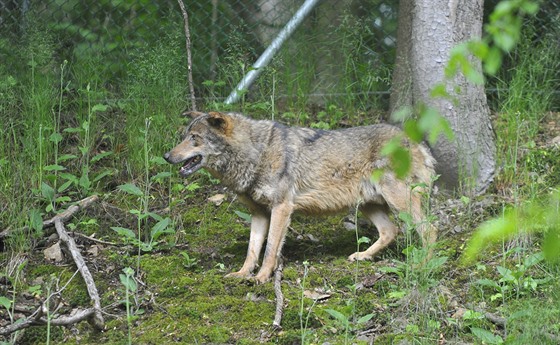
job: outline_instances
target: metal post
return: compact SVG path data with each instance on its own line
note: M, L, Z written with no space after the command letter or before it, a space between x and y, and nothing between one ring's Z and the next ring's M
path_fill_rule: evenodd
M265 51L253 65L251 71L248 72L228 97L225 102L227 104L232 104L238 101L240 97L239 91L246 90L254 81L262 71L262 68L266 67L285 41L295 30L320 0L306 0L305 2L288 22Z

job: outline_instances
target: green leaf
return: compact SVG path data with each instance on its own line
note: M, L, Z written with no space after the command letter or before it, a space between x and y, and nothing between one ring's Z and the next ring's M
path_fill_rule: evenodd
M423 139L423 134L418 127L417 121L413 120L409 120L405 122L404 121L403 128L404 131L411 140L417 143L421 142Z
M502 277L502 279L500 280L508 281L510 282L515 280L515 278L512 274L512 271L509 269L502 266L497 266L497 270L500 274Z
M471 332L478 338L485 343L490 344L503 344L503 340L500 336L492 334L491 332L484 329L473 327L472 329L471 327Z
M408 173L410 169L411 163L411 159L410 152L402 146L402 138L399 136L395 137L385 144L381 150L381 154L385 156L389 157L391 164L392 169L397 177L397 178L401 179L405 177Z
M129 183L125 183L127 184L119 185L118 188L119 190L136 196L143 196L144 194L136 185Z
M430 97L435 98L441 97L442 98L449 98L450 96L444 84L442 83L437 83L432 89L430 93Z
M41 232L43 228L43 221L42 219L40 210L36 209L31 209L29 213L29 217L30 227L37 232Z
M150 217L158 222L162 221L164 218L158 214L153 212L148 212L147 215L148 216Z
M363 324L367 322L368 321L373 318L374 314L375 313L371 313L361 317L357 320L357 324Z
M72 200L70 197L66 196L62 196L55 199L55 201L56 203L60 203L69 202Z
M56 144L60 142L63 138L61 134L59 133L52 133L49 138L49 142L50 141Z
M491 75L495 75L501 66L502 64L502 54L500 50L496 47L492 47L489 51L487 56L485 60L484 61L484 70L487 74Z
M91 187L91 182L89 179L88 173L86 169L84 167L83 172L83 173L79 180L79 186L87 190Z
M123 272L128 276L132 276L134 275L134 271L131 267L127 267L123 269Z
M539 9L539 3L534 1L523 1L521 4L521 6L522 10L526 12L528 14L533 15L537 13Z
M67 169L63 166L59 165L46 165L48 166L44 166L43 169L45 171L62 171Z
M441 267L447 262L448 257L446 256L442 256L440 257L435 257L429 260L426 264L426 269L430 270L432 271Z
M0 305L1 305L9 311L10 311L12 303L12 300L9 299L3 296L0 296Z
M52 201L54 198L55 194L55 190L45 182L42 182L41 187L41 193L43 197L50 201Z
M134 239L136 238L136 234L131 230L127 228L119 227L111 227L112 231L113 230L119 234L119 235L128 239Z
M155 156L150 159L150 162L155 164L158 165L167 165L169 164L163 157L159 156Z
M58 193L61 193L67 190L73 183L73 181L66 181L66 182L62 184L62 185L58 187Z
M77 158L77 156L72 154L65 154L58 157L58 162L61 163L65 161Z
M150 233L153 240L157 240L157 238L161 235L165 233L174 233L173 229L168 229L168 227L170 222L170 218L166 218L156 223L152 228Z
M399 290L397 291L393 291L389 292L388 297L394 299L400 299L406 296L407 295L407 291L403 290Z
M241 218L247 222L251 222L251 215L237 210L234 210L235 214L239 216Z
M381 179L384 173L384 170L382 169L375 169L372 173L370 179L372 183L378 183Z
M347 327L349 323L349 321L347 317L339 311L331 309L325 309L325 313L326 312L337 320L345 327Z
M444 73L446 78L453 78L456 74L458 69L464 70L469 64L467 57L468 53L466 44L463 43L455 46L451 49L449 61L445 67Z
M83 146L79 146L78 148L82 154L83 155L87 155L85 154L89 151L88 147Z
M404 179L408 174L410 170L412 161L410 153L407 149L401 147L397 149L393 153L390 158L391 159L392 167L398 179Z
M510 210L502 217L484 222L473 235L469 241L466 249L463 255L464 261L467 263L474 261L478 253L489 243L491 243L508 238L516 233L518 220Z
M94 112L105 112L108 108L108 106L103 104L96 104L92 107L91 111Z
M363 236L359 238L357 242L358 245L361 244L367 243L366 244L371 242L371 239L365 236Z
M467 309L463 315L463 319L466 320L481 320L485 318L485 317L482 313L468 309Z
M92 182L95 183L102 179L103 178L109 175L112 175L114 171L112 170L106 169L108 170L104 170L95 176Z
M500 290L500 285L496 282L492 280L485 278L484 279L480 279L476 281L476 284L493 288L497 290Z
M475 56L480 60L484 60L488 54L489 50L488 44L480 40L472 40L467 43L468 50Z
M393 139L384 144L381 150L381 154L384 156L389 156L398 149L401 145L402 138L398 137L394 137Z
M165 172L161 172L151 177L150 180L155 181L170 177L174 175L170 172L167 172L167 171Z
M544 260L544 256L543 252L539 252L530 255L524 259L524 265L526 268L530 268Z
M71 181L75 183L78 183L78 179L75 175L68 173L62 173L58 176L69 181Z
M119 274L119 276L121 283L127 290L132 292L136 291L137 287L137 283L136 282L132 276L127 274Z
M83 132L83 129L78 127L68 127L70 128L66 128L62 131L64 132L69 133L76 133Z
M106 151L108 152L103 152L96 155L92 158L91 158L90 162L93 163L94 163L104 158L113 154L113 152L111 151Z
M405 224L410 225L412 225L414 222L412 216L409 212L399 212L398 217L401 220L405 222Z
M418 122L419 129L424 133L428 133L428 141L432 146L436 143L440 135L443 134L450 140L453 138L453 131L452 131L448 121L443 117L439 113L436 109L429 107L423 106L420 110L420 114Z
M469 65L469 68L464 68L463 72L466 78L471 82L477 85L483 85L485 80L483 74L481 73L477 70L471 65Z

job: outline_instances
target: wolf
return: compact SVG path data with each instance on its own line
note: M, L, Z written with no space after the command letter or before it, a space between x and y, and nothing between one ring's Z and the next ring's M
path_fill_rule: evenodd
M367 250L350 254L349 261L371 259L394 240L399 231L390 218L392 212L406 212L411 215L424 246L431 257L437 234L436 229L425 220L422 209L422 195L433 181L435 160L425 146L407 141L399 128L388 124L380 124L335 130L325 130L287 126L273 121L251 119L239 113L203 112L188 111L182 114L192 119L185 130L184 140L163 156L171 164L181 164L179 175L186 177L203 168L238 195L239 200L245 204L252 215L248 248L246 258L241 269L225 276L253 280L257 283L266 283L276 269L292 214L296 212L312 215L330 214L347 210L356 206L377 228L379 237ZM391 168L390 159L382 154L383 147L394 138L400 138L401 143L407 147L411 156L411 172L406 179L399 179ZM261 267L256 276L252 275L266 239L266 246ZM382 170L381 177L372 180L372 172Z

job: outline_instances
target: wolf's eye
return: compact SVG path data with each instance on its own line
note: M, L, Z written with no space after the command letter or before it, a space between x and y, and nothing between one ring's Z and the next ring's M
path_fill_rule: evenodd
M189 138L193 145L194 146L199 146L199 143L200 139L198 135L194 134L190 134Z

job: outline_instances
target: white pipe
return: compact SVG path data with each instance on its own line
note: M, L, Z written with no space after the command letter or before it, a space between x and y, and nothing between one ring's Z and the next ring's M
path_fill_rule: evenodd
M288 22L273 41L254 64L251 69L231 93L225 101L226 104L232 104L238 101L240 97L239 91L245 90L249 87L268 64L285 41L295 30L320 0L306 0L305 2Z

